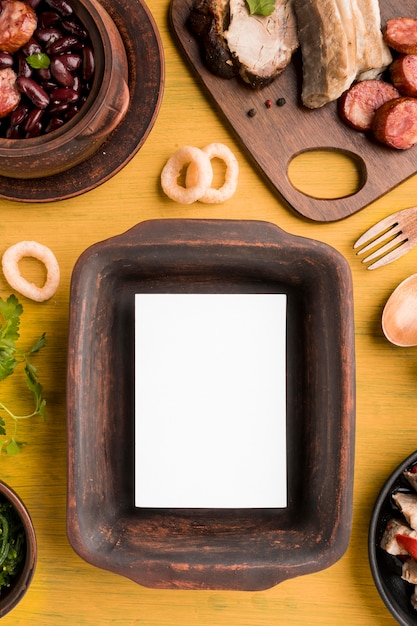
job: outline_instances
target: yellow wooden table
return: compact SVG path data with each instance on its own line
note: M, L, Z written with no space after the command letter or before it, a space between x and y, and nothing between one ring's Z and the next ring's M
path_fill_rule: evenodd
M36 360L48 404L48 417L45 425L37 418L22 425L18 434L27 444L20 456L0 458L0 476L22 496L32 515L38 537L39 557L34 580L22 603L3 620L5 625L89 626L222 626L325 625L388 626L395 623L385 608L373 584L367 558L367 533L371 510L378 493L388 474L417 447L415 412L417 408L417 349L399 349L388 343L382 335L380 322L383 305L398 283L417 270L417 250L385 268L368 272L356 257L351 246L362 231L392 211L415 205L417 196L417 175L367 208L341 222L323 224L307 222L288 210L280 198L268 189L200 89L175 46L168 27L168 0L150 0L148 4L160 31L166 56L166 80L163 104L153 130L143 148L123 170L100 187L79 197L55 203L31 204L0 201L1 255L8 246L23 239L37 240L53 249L60 264L63 279L53 299L40 305L21 298L25 310L22 325L22 342L29 341L46 330L49 344ZM256 219L271 221L291 233L330 243L348 259L354 278L357 374L357 412L355 477L352 536L347 552L334 566L319 573L287 581L265 592L167 591L146 589L126 579L91 566L76 555L67 541L65 521L66 489L66 415L65 398L66 352L70 276L76 259L89 245L124 231L145 219L170 218L207 218ZM233 198L221 205L194 204L189 206L177 204L163 196L159 187L159 174L166 160L178 146L187 144L201 147L215 141L226 143L235 153L240 163L239 187ZM314 192L338 194L354 183L355 173L331 158L312 163L306 156L291 173L297 183ZM24 406L24 385L12 379L1 386L2 399ZM0 275L0 296L7 297L12 290ZM40 274L36 263L24 262L26 273Z

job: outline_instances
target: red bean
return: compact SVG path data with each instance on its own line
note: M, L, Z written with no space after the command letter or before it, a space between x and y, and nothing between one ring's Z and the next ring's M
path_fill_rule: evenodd
M65 20L61 22L62 28L69 33L81 39L88 39L88 34L84 27L78 23L74 21Z
M57 82L56 82L51 79L46 79L48 80L43 81L40 83L42 87L48 94L54 89L58 87L58 86Z
M64 102L73 103L79 100L79 94L74 90L70 88L64 87L59 87L51 91L50 97L53 102Z
M71 119L79 112L80 108L76 103L69 108L67 113L66 118L69 121Z
M20 76L16 79L16 84L20 92L27 96L37 108L45 108L49 103L50 99L48 95L40 85L38 84L31 78Z
M28 107L24 105L20 104L11 114L10 118L10 122L11 126L19 126L25 119L28 113Z
M59 128L64 125L65 121L64 119L56 117L52 117L49 121L44 131L46 133L53 132L51 131L56 130Z
M17 66L16 71L19 77L20 76L27 77L31 77L32 73L32 69L31 68L28 64L26 60L26 56L20 51L19 51L16 56Z
M68 70L66 66L62 61L60 56L57 56L52 59L50 67L52 76L61 86L66 87L72 87L74 82L74 78L70 71Z
M57 12L53 11L43 11L38 17L38 28L48 28L52 27L56 24L61 21L61 16Z
M0 51L0 69L4 69L12 67L14 63L13 55L7 52Z
M58 87L51 91L51 100L54 102L77 102L80 96L75 90L68 87Z
M82 50L82 77L84 81L90 81L94 73L95 69L95 63L93 51L90 46L84 46Z
M27 131L24 136L24 138L31 138L36 137L40 135L42 131L42 125L39 121L37 124L34 124L30 131Z
M22 51L26 57L31 55L40 53L42 50L42 48L38 41L33 37L31 37L31 39L22 47Z
M31 133L37 130L42 118L44 111L38 108L33 108L28 114L22 127L26 133Z
M11 126L6 130L5 137L8 139L20 139L21 137L19 128L16 126Z
M76 71L80 67L82 60L80 55L72 53L65 53L60 55L59 54L59 58L65 66L67 70L72 71Z
M63 37L62 31L56 28L52 27L50 28L39 28L34 32L34 36L37 41L43 44L47 44L55 41Z
M71 6L65 1L67 0L46 0L47 4L52 8L56 10L61 14L64 16L68 16L72 15L73 11Z
M67 112L70 106L68 102L64 102L60 101L62 102L54 102L50 104L47 108L47 113L52 117L62 116L62 114Z
M47 54L52 56L55 55L70 51L70 50L79 43L79 39L71 35L67 35L69 36L64 36L52 42L47 44L47 49L46 47Z

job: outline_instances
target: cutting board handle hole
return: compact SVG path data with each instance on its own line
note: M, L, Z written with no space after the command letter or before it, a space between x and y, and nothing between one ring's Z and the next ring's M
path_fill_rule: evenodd
M344 198L355 194L361 190L366 181L366 168L364 162L356 155L350 152L331 149L314 149L301 152L294 156L288 165L288 178L295 189L308 196L318 199L335 199Z

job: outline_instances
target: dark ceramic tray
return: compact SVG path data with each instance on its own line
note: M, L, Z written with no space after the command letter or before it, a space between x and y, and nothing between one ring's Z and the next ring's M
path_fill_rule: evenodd
M67 393L68 439L68 481L67 526L69 540L75 551L89 563L128 577L145 586L164 588L262 590L289 578L321 570L336 562L348 547L351 525L355 408L354 330L351 273L346 260L334 249L323 243L290 235L270 223L253 221L158 220L143 223L121 235L96 244L85 251L75 265L71 283ZM287 293L287 418L288 508L279 509L137 509L134 505L134 296L139 293Z
M149 135L158 114L162 100L164 84L164 55L159 33L150 11L142 0L101 0L101 3L110 15L118 28L125 46L128 60L129 75L130 104L124 119L105 141L91 158L65 172L47 177L35 179L16 179L0 176L0 198L26 202L48 202L73 197L89 191L107 181L124 167L137 153Z
M403 472L412 468L417 462L417 450L410 454L394 471L387 480L380 492L374 507L369 528L368 551L372 574L378 591L384 603L393 616L401 626L412 626L417 624L417 611L411 606L411 597L415 586L401 579L402 565L401 560L385 552L380 546L381 539L387 524L391 518L404 519L399 510L393 502L391 497L394 492L401 491L412 493L413 491L408 482L403 476Z

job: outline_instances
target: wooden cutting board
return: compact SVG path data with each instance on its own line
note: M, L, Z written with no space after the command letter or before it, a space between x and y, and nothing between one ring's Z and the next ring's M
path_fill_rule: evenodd
M256 92L242 84L238 79L225 80L212 75L202 63L199 47L195 38L189 31L186 24L192 0L172 0L170 7L171 24L180 47L203 85L256 164L272 185L295 211L313 221L328 222L345 218L368 205L417 172L417 146L407 151L398 151L378 144L363 134L353 131L342 123L338 116L335 102L316 110L309 110L300 104L301 72L297 57L271 85L264 89ZM308 196L296 189L291 183L288 176L288 167L295 155L311 150L334 150L352 156L360 173L361 187L354 195L335 199L321 199ZM405 16L417 17L416 0L380 0L382 24L390 17ZM287 103L283 106L276 106L276 100L283 96ZM253 107L258 113L250 118L247 113ZM264 105L269 98L273 104L270 109Z

